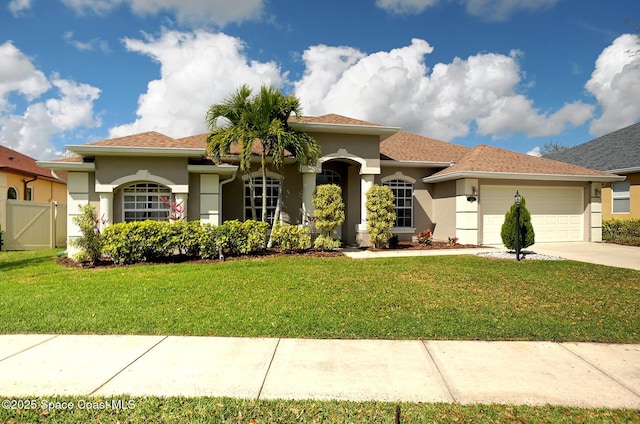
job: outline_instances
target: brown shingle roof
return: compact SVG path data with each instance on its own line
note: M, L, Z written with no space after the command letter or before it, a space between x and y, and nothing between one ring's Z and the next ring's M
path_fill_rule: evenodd
M581 176L611 176L608 173L539 157L532 156L486 145L480 145L471 149L453 165L434 174L430 177L444 176L452 173L467 172L506 173L517 174L535 174Z
M91 146L118 147L158 148L205 148L202 144L198 145L196 141L192 140L194 137L189 137L178 140L160 133L153 131L99 141L87 143L84 145Z
M0 145L0 169L10 170L18 173L22 173L34 176L44 177L50 179L55 179L52 175L50 170L41 167L36 164L36 160L30 157L16 151Z
M297 118L292 116L289 120L290 122L313 123L328 124L351 125L374 126L382 126L379 124L365 121L347 117L341 115L333 114L326 114L318 117L302 116Z
M455 162L470 150L469 148L462 146L418 135L402 131L387 138L380 143L380 147L381 159L388 159L402 161L449 162L447 163Z

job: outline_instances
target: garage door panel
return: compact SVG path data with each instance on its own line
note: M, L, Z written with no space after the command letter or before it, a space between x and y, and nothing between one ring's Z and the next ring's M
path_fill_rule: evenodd
M526 205L531 215L531 220L536 237L536 242L583 241L583 214L584 210L583 197L583 189L574 187L524 187L484 186L481 190L480 197L483 228L483 244L502 244L500 233L505 214L513 204L516 189L526 198Z

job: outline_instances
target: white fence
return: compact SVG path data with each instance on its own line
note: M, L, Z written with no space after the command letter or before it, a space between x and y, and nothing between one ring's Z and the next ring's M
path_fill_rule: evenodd
M0 223L3 243L1 250L32 250L36 249L61 247L66 245L67 225L67 206L63 204L51 203L44 203L2 199L0 203Z

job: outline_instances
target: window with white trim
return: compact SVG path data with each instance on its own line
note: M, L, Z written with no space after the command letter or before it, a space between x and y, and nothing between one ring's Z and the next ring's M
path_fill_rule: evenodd
M622 182L616 182L612 183L612 213L630 213L630 181L624 181Z
M27 187L26 190L26 200L29 201L33 201L33 187Z
M320 173L316 175L316 185L335 184L340 185L341 181L341 177L339 173L331 170L324 170Z
M280 180L276 178L268 177L267 176L265 190L266 188L266 198L267 220L271 225L273 223L280 187ZM263 190L262 177L253 177L254 201L256 212L256 219L260 220L262 216L262 196ZM245 188L244 203L244 211L245 219L252 219L251 206L251 191L249 185L249 180L247 179L244 183Z
M10 200L18 200L18 192L16 188L14 187L9 187L7 191L7 198Z
M396 216L394 227L413 227L413 184L403 180L395 179L384 182L383 185L387 186L393 191Z
M153 183L137 183L128 186L123 189L123 216L125 222L150 220L161 221L167 221L171 210L172 193L170 189L164 185Z

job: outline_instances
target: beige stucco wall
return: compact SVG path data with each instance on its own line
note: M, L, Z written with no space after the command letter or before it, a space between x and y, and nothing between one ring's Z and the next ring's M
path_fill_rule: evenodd
M407 178L415 180L414 184L413 201L413 225L414 231L411 233L398 233L399 240L404 241L410 241L416 237L419 232L429 229L433 231L434 227L432 218L433 212L433 197L430 191L431 185L422 182L422 178L429 174L424 168L395 167L386 165L381 168L381 174L376 176L375 183L380 185L385 178L401 179L402 180Z
M612 211L612 193L611 184L609 184L602 189L602 215L603 219L640 219L640 173L626 175L627 179L625 181L630 181L630 213L626 213L622 214L618 213L614 214Z
M434 228L433 236L434 240L445 241L450 237L454 237L456 234L456 181L448 181L434 184L429 184L432 195L433 215L432 220Z
M99 184L110 184L119 179L126 176L135 175L140 170L144 170L154 175L168 180L175 184L183 185L188 184L189 178L187 167L188 162L186 158L150 158L128 157L119 157L100 157L96 158L95 165L96 182Z

